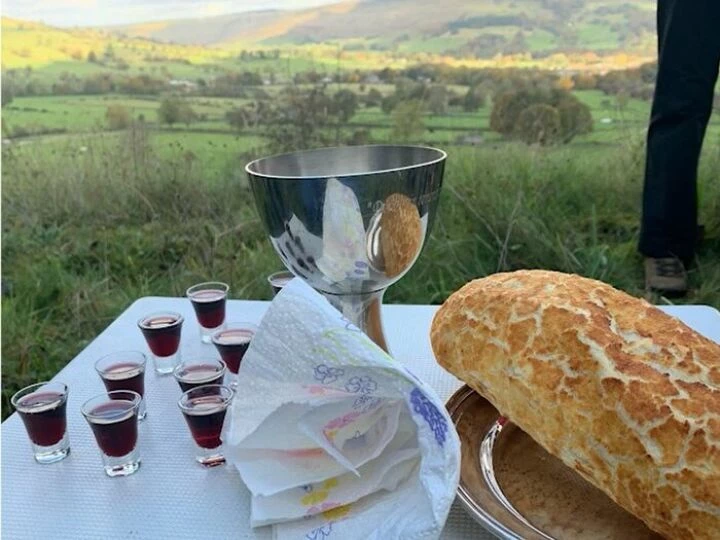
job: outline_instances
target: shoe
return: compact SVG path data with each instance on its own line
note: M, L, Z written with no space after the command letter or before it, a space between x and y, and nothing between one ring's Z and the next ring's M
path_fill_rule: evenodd
M683 295L687 293L688 287L687 273L684 265L682 261L675 257L651 258L645 258L645 277L646 289L670 295Z

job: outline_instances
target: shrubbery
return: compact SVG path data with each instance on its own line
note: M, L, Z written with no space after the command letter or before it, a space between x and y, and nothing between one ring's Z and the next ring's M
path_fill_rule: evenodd
M546 90L537 88L505 92L495 98L489 124L491 129L504 135L520 139L529 144L546 144L567 143L576 136L591 132L593 128L593 123L590 109L570 92L559 89Z

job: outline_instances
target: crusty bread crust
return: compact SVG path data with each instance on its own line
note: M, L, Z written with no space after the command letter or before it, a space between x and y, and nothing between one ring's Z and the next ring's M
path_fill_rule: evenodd
M431 332L432 349L439 363L490 401L501 412L547 449L656 531L671 539L720 539L720 346L647 303L595 280L557 272L530 270L497 274L468 283L449 298L434 317Z

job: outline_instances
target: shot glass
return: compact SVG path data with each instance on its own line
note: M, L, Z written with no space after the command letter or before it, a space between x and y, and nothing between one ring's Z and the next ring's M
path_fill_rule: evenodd
M214 358L195 358L181 362L175 369L173 374L183 393L198 386L209 385L222 385L226 370L226 365L224 361Z
M69 438L67 432L67 406L68 388L65 384L57 382L41 382L23 388L12 396L11 403L22 419L31 442L34 458L38 463L45 464L55 463L65 458L70 452Z
M146 356L140 351L119 351L104 356L96 361L95 368L108 391L121 390L129 390L138 393L142 398L138 416L138 421L143 421L146 416L146 402L144 398L144 382L146 363Z
M184 319L179 313L171 312L156 312L141 318L138 322L138 326L142 332L153 355L153 362L156 373L162 375L171 374L180 360L179 348L182 326Z
M220 437L227 409L233 397L233 392L229 387L220 385L206 385L193 388L183 393L178 403L187 423L198 450L196 461L205 467L214 467L225 463L225 458L221 451L222 442Z
M267 279L271 287L273 293L273 297L279 293L282 289L289 281L295 277L295 275L288 271L280 271L269 275Z
M226 365L230 375L230 387L234 389L238 386L237 377L242 360L250 345L251 341L258 329L255 324L247 322L230 322L225 329L215 333L212 337L212 341Z
M111 477L127 476L136 472L140 466L140 459L137 448L138 434L138 413L142 398L138 393L127 390L116 390L100 394L90 399L83 404L81 411L88 422L92 430L101 453L103 465L106 474Z
M223 327L225 320L227 295L229 290L229 286L221 282L205 282L193 286L187 289L186 295L190 300L195 311L200 329L200 338L203 343L210 343L212 334Z

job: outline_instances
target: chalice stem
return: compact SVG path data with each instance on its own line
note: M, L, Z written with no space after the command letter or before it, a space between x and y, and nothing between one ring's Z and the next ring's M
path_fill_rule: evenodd
M383 330L381 312L383 298L386 288L378 290L367 293L361 293L337 295L323 292L324 295L333 306L340 311L347 320L356 326L371 338L373 342L389 354L389 351Z

